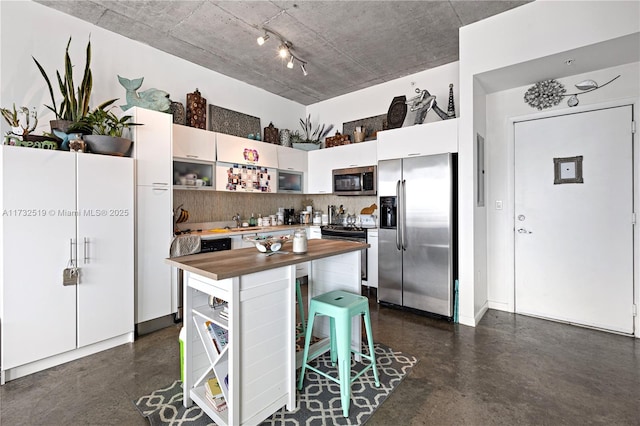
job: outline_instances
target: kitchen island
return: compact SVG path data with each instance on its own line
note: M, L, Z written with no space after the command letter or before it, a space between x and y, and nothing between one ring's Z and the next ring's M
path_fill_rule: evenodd
M293 254L291 244L284 244L282 250L290 253L267 256L253 248L199 254L168 259L168 263L185 271L184 304L184 324L186 331L184 346L184 406L189 407L195 401L215 423L229 425L258 424L282 407L292 410L296 408L296 369L300 356L296 351L295 265L302 262L310 262L308 297L339 289L360 293L360 251L369 244L336 240L309 240L307 254ZM205 395L204 383L214 375L218 379L227 405L225 410L217 411ZM311 348L310 353L317 352L327 346L328 321L317 321L313 333L322 339ZM360 323L354 318L352 346L360 348ZM211 337L209 329L217 329L222 335L222 342ZM224 309L222 301L226 302L228 315L221 315Z

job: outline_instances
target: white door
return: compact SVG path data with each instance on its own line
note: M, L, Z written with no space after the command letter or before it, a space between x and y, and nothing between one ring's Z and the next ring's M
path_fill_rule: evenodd
M75 246L76 230L75 155L67 152L8 146L2 146L3 217L2 248L3 253L1 310L2 318L1 346L2 350L1 369L6 370L68 351L76 348L76 285L63 286L63 271L67 266L71 256L75 257Z
M625 333L633 333L633 172L631 124L632 106L625 106L515 123L515 312ZM583 183L573 183L580 178L580 165ZM555 161L559 170L558 176L554 173Z
M77 302L78 322L78 348L134 331L134 191L133 160L129 158L122 158L100 155L86 155L77 155L78 183L78 261L81 271Z

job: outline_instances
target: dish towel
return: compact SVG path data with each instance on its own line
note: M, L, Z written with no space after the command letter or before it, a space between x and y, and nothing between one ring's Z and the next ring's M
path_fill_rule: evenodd
M170 257L176 257L188 255L198 253L200 252L200 236L196 235L182 235L174 237L170 247Z

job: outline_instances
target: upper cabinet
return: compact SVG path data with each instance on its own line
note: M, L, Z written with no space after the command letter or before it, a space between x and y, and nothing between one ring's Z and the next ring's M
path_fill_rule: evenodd
M216 139L217 161L235 164L252 165L270 168L278 168L277 145L262 142L225 134L217 133Z
M136 184L160 186L169 188L172 181L172 115L165 113L137 107L130 109L134 122L142 125L132 127L132 136L136 162Z
M216 158L216 133L201 129L175 124L173 124L173 157L178 158L213 162Z
M394 129L378 132L377 137L378 144L377 155L378 161L382 160L454 152L458 152L458 119L450 119L441 121Z
M376 141L370 141L312 151L308 152L308 188L307 192L311 194L333 193L332 182L332 170L341 168L345 168L377 165Z
M276 145L277 150L278 168L282 170L296 171L303 172L307 172L308 166L308 159L307 152L302 150Z

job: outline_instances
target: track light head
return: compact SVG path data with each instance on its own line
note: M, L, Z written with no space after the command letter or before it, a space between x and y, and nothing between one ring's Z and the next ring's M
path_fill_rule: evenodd
M291 44L286 41L284 41L279 47L278 49L279 55L282 58L286 58L291 55L290 54L289 48L291 47Z
M292 69L293 69L294 65L294 56L292 55L291 54L290 59L287 64L287 68Z
M300 65L300 67L304 76L307 76L308 74L308 73L305 66L307 64L303 62Z
M264 35L257 38L257 41L258 45L262 46L270 37L266 32Z

